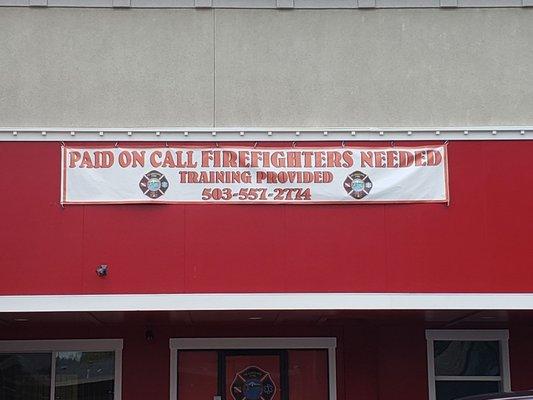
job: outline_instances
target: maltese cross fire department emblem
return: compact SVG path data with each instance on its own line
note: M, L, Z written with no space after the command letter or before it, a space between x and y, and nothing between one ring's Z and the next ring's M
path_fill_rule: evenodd
M276 387L269 373L255 366L251 366L236 374L235 378L231 386L231 395L236 400L272 400L276 391Z
M147 196L152 199L156 199L163 195L169 187L169 183L165 176L161 173L155 170L152 170L144 175L139 183L139 186L142 192Z
M367 175L360 171L355 171L349 175L344 182L343 186L348 194L352 197L359 200L368 195L371 190L373 185L370 179Z

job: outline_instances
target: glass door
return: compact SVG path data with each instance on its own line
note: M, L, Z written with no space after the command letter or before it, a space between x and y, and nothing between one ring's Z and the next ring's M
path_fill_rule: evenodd
M259 350L236 350L232 351L222 351L219 356L219 391L223 400L288 400L288 373L287 352L282 350L277 351Z
M176 394L177 400L329 400L328 361L327 351L323 349L304 349L300 350L282 349L269 350L265 349L250 350L185 350L177 352L177 365Z

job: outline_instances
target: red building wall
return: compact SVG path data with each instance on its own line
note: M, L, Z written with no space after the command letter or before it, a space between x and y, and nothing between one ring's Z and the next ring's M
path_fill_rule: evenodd
M60 207L59 202L60 168L60 144L49 142L28 143L0 142L0 170L2 219L0 223L0 294L150 293L260 292L528 292L533 286L533 276L530 272L533 251L529 241L533 219L533 176L530 172L533 141L466 141L449 143L450 206L438 204L386 205L102 205ZM110 275L104 279L96 277L95 267L102 262L110 266Z

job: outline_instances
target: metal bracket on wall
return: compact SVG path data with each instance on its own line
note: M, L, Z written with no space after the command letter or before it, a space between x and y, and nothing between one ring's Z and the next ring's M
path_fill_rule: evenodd
M196 8L211 8L213 5L213 1L211 0L195 0L194 4Z
M376 0L358 0L358 7L361 8L375 8L376 6Z
M276 6L278 7L276 8L294 8L294 0L277 0Z
M458 0L440 0L440 6L443 7L448 7L453 8L458 7Z
M113 7L120 8L125 7L123 8L127 8L131 7L131 0L113 0Z

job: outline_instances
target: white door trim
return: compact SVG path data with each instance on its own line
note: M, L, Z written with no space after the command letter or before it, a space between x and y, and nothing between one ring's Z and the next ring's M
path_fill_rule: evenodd
M296 349L324 349L328 351L328 371L329 393L329 400L336 400L336 350L337 340L333 337L284 337L280 338L264 337L258 338L170 338L169 345L171 353L170 360L170 400L178 400L178 394L177 379L178 369L177 363L178 357L178 351L189 350L215 350L238 349L285 349L289 350Z

